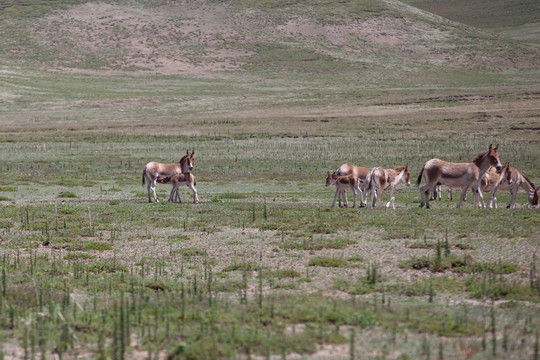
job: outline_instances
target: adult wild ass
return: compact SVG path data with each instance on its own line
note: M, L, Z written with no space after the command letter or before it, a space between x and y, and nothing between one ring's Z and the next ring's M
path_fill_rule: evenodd
M480 179L490 166L494 166L499 171L502 167L497 153L498 145L493 148L490 143L488 151L479 153L472 162L462 163L457 163L449 162L435 158L426 162L422 168L417 180L417 184L419 187L423 175L425 175L426 184L420 187L421 202L420 207L426 206L426 208L430 208L429 203L429 195L438 183L450 187L462 187L462 193L456 208L459 208L466 195L469 186L473 188L475 197L479 196L482 207L485 207L482 194L480 190ZM473 205L476 207L476 200Z
M157 179L157 182L165 184L172 184L172 189L168 201L181 203L181 200L179 190L180 185L185 185L189 187L193 191L194 203L198 203L199 201L196 188L195 189L196 181L195 176L191 172L185 173L176 174L170 177L160 178Z
M511 209L515 208L515 204L517 193L520 188L524 189L527 193L529 202L533 208L537 208L539 204L539 193L540 187L535 187L534 183L529 179L522 173L517 169L513 167L509 167L508 171L510 174L507 178L503 179L499 185L499 190L505 190L510 191L511 195L511 200L507 207L507 208Z
M155 202L159 202L155 190L156 182L159 177L171 177L176 174L184 173L185 174L190 172L193 170L194 156L194 150L190 154L189 149L178 163L168 164L164 164L156 162L150 162L144 167L142 175L142 183L144 186L146 178L148 184L147 188L148 194L148 201L151 202L151 198L150 191L152 190Z
M483 192L489 192L489 195L487 205L488 208L497 208L496 198L495 195L500 185L503 180L511 181L511 174L509 170L509 163L505 163L501 170L497 171L492 167L483 175L480 181L480 190Z
M382 193L386 190L390 190L390 198L386 206L387 209L391 203L394 210L395 208L395 202L394 191L401 180L408 186L410 185L410 173L408 169L408 163L404 166L400 166L395 169L385 169L378 167L373 168L370 175L369 189L371 193L371 208L375 207L378 199L380 197L382 203ZM377 193L377 189L379 189L379 193Z
M352 173L348 175L339 176L335 173L331 174L327 171L326 185L327 187L335 183L336 189L334 200L331 207L335 206L336 199L339 194L343 193L344 199L344 206L348 207L346 191L349 188L351 188L353 193L354 198L353 203L353 208L356 207L356 191L361 192L359 185L359 181L357 177ZM342 203L339 203L340 208Z
M359 184L359 188L364 189L360 191L360 206L363 207L367 205L367 188L369 180L370 171L368 168L364 167L347 164L342 164L335 172L336 176L341 176L353 174L358 180ZM339 194L338 200L341 207L341 194Z

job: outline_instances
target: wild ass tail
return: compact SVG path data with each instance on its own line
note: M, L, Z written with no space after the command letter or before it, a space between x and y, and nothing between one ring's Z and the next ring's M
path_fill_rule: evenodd
M366 191L371 191L372 187L372 186L376 186L375 182L373 181L374 177L374 171L378 168L374 167L376 168L373 168L368 176L368 181L366 189Z
M142 175L142 184L144 187L145 183L145 180L146 166L143 170Z
M418 177L416 185L419 186L422 180L423 172L424 172L425 164L424 164Z

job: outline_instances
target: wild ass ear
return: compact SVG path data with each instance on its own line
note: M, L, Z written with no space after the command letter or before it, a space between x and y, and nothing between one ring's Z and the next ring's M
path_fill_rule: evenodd
M492 148L492 144L489 145L489 150L493 149Z
M408 170L408 162L405 167L405 170Z
M495 151L499 150L498 149L499 144L497 144L493 150Z

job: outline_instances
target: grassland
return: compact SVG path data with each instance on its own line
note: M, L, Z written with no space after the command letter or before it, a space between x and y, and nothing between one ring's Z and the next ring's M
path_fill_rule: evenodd
M418 188L398 186L395 210L330 208L334 189L324 187L325 174L346 162L358 165L392 167L409 163L414 180L425 160L434 157L467 162L491 143L498 144L501 161L509 161L538 184L540 96L537 53L521 43L450 23L393 2L298 2L244 1L186 3L183 15L171 2L83 2L54 13L49 7L30 11L18 2L11 6L3 24L15 36L2 39L0 123L0 353L5 358L300 359L537 359L539 355L540 285L539 277L540 215L528 206L526 193L518 193L518 209L473 209L470 200L457 210L455 201L434 201L432 210L420 209ZM182 189L183 204L149 203L140 176L147 161L177 162L187 149L195 149L195 173L201 203L191 204L189 188ZM156 58L149 55L135 61L129 43L138 43L140 33L152 40ZM108 16L141 13L147 26ZM160 62L158 53L187 60L179 67ZM109 21L126 26L111 32L98 24ZM170 186L158 186L159 199L166 200ZM85 53L86 36L99 45ZM498 204L507 204L510 194L498 193ZM401 30L404 46L392 42ZM83 23L88 33L84 38L76 27ZM362 37L368 24L373 38ZM338 29L345 42L331 36ZM54 32L62 39L52 46Z

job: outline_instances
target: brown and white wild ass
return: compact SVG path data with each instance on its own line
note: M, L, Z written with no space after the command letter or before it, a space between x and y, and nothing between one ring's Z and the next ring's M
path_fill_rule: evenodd
M336 199L339 194L343 193L344 199L344 206L348 207L346 191L348 188L352 189L353 194L354 198L353 203L353 208L356 207L356 194L357 190L361 195L361 191L359 187L359 181L357 177L353 174L346 175L340 176L336 175L336 173L330 174L330 172L327 172L326 185L327 187L335 183L336 189L334 200L331 207L335 206ZM341 208L341 203L339 205Z
M497 208L496 198L495 195L499 187L500 183L504 180L511 181L511 174L509 170L509 163L505 163L501 170L499 172L492 167L483 175L480 181L480 188L482 192L489 192L489 195L487 205L488 208Z
M199 201L196 188L195 187L196 183L196 179L193 173L187 172L189 173L184 173L176 174L170 177L160 178L157 179L157 182L165 184L172 184L172 189L168 201L181 203L181 200L179 190L180 185L185 185L189 187L193 192L194 199L194 203L198 203Z
M146 179L148 183L147 189L148 193L148 201L151 202L151 198L150 191L152 190L154 199L157 203L158 201L155 189L157 179L163 177L171 177L176 174L184 173L188 173L193 170L194 156L194 150L190 154L189 149L178 163L168 164L164 164L157 162L150 162L144 167L142 175L142 184L144 185Z
M466 195L468 188L472 186L475 196L479 196L482 207L485 207L482 194L480 190L480 179L490 166L494 166L499 171L502 167L497 153L498 145L494 148L490 145L488 151L479 153L472 162L462 163L455 163L437 159L431 159L425 163L418 177L417 185L420 185L423 175L425 175L426 184L420 187L421 202L420 207L426 206L426 208L430 208L429 203L429 195L438 183L450 187L462 187L462 193L456 208L459 208ZM473 205L476 207L476 200Z
M529 179L522 173L517 169L513 167L509 167L508 172L511 174L504 179L503 179L499 185L498 189L510 191L511 195L511 199L509 205L508 203L507 208L511 209L515 208L515 204L517 193L520 187L526 191L528 195L528 200L534 209L539 206L539 193L540 187L535 187L534 183Z
M387 209L391 203L394 210L395 208L395 202L394 191L401 180L408 186L410 185L410 173L408 169L408 164L405 166L400 166L395 169L385 169L378 167L373 168L370 174L370 178L369 189L371 193L371 208L375 207L378 199L380 197L382 203L382 193L386 190L390 190L390 198L386 206Z
M341 176L353 174L358 180L359 184L359 188L364 189L360 191L360 206L362 207L367 205L367 191L369 179L370 171L368 168L364 167L347 164L343 164L336 170L335 174L338 176ZM341 195L340 193L338 199L340 205L341 203Z

